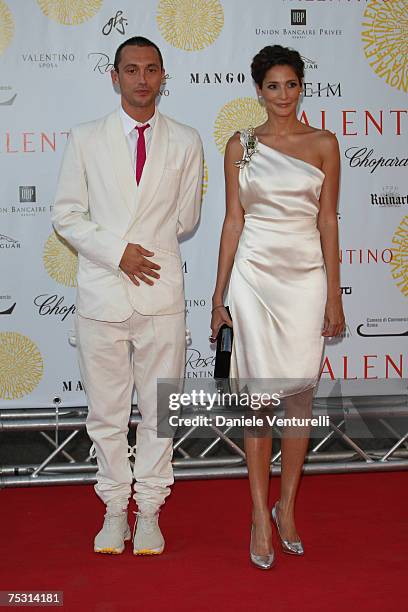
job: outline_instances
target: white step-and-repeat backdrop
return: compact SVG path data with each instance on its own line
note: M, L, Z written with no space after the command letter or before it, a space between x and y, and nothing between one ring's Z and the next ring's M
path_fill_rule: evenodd
M69 342L74 313L77 256L56 239L49 220L62 152L71 126L104 115L120 104L109 77L116 46L133 35L144 35L161 46L168 78L159 101L161 111L198 129L204 142L206 166L201 224L195 236L182 245L188 324L192 337L187 353L186 377L212 377L214 353L208 342L211 298L215 278L219 236L224 213L223 152L228 137L238 129L263 122L265 112L258 104L249 69L253 55L265 45L277 43L298 49L306 64L305 88L299 116L306 123L335 132L341 145L342 173L339 212L341 277L348 332L340 339L326 345L322 379L399 379L407 377L408 296L407 109L408 67L407 48L408 0L0 0L0 282L0 407L48 407L58 395L66 406L86 403L77 368L75 348Z

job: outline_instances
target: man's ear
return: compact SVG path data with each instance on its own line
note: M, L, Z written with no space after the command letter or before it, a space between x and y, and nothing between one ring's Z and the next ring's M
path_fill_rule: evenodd
M118 75L115 69L113 68L111 71L111 77L113 84L118 84Z

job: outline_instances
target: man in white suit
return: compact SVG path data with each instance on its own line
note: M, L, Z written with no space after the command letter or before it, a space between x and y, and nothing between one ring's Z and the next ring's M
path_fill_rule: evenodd
M127 512L133 477L135 481L135 499L138 509L133 541L133 553L138 554L160 554L164 548L164 540L158 524L158 514L173 482L171 438L157 438L157 378L183 378L185 361L185 308L182 266L177 238L193 229L198 221L201 199L203 157L201 139L196 131L161 114L156 107L156 100L165 75L161 53L156 45L143 37L134 37L123 43L116 52L112 81L121 88L121 107L106 117L72 128L64 155L53 213L55 230L79 252L76 331L80 370L88 401L87 430L95 449L98 465L96 492L106 505L104 525L93 542L95 552L121 553L130 535ZM137 428L136 447L133 476L128 456L128 423L134 385L137 391L138 406L142 419Z

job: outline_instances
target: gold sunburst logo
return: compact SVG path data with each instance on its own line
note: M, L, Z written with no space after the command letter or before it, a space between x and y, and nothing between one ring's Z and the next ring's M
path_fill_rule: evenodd
M3 0L0 0L0 56L10 44L12 40L14 33L14 23L13 18L11 12L6 4Z
M390 262L392 276L395 281L397 286L405 297L408 297L408 215L405 215L396 230L392 240L392 258Z
M55 281L68 287L76 287L76 281L78 266L78 259L76 251L62 238L54 232L50 235L45 244L43 254L43 259L44 265L48 273Z
M203 199L207 191L208 185L208 168L207 164L205 160L203 160L203 173L202 192Z
M103 0L37 0L38 3L43 13L48 17L64 25L78 25L92 18L101 8Z
M267 117L265 109L260 105L256 99L248 97L235 99L223 106L217 116L214 126L214 136L217 147L222 154L224 153L226 144L228 140L235 132L243 130L251 126L256 126L266 121Z
M157 21L160 32L166 41L173 46L188 51L192 51L204 49L214 43L223 28L224 20L223 8L219 0L160 0L158 7Z
M32 392L38 386L43 374L43 360L39 351L35 343L28 337L16 332L2 332L0 335L0 398L7 400L18 399Z
M361 36L364 47L364 52L373 71L389 85L394 88L407 92L408 88L407 74L408 70L408 0L389 0L385 2L381 0L369 0L365 10Z

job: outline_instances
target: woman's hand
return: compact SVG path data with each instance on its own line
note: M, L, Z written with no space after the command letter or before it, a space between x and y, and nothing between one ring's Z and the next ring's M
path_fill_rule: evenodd
M217 338L220 329L222 325L226 324L231 327L233 326L232 320L229 316L225 306L221 305L212 309L211 328L212 333L210 337L210 342L215 342Z
M345 319L343 311L341 296L335 296L337 297L327 299L324 318L324 326L322 332L322 336L328 337L332 337L340 335L344 329L345 323Z

